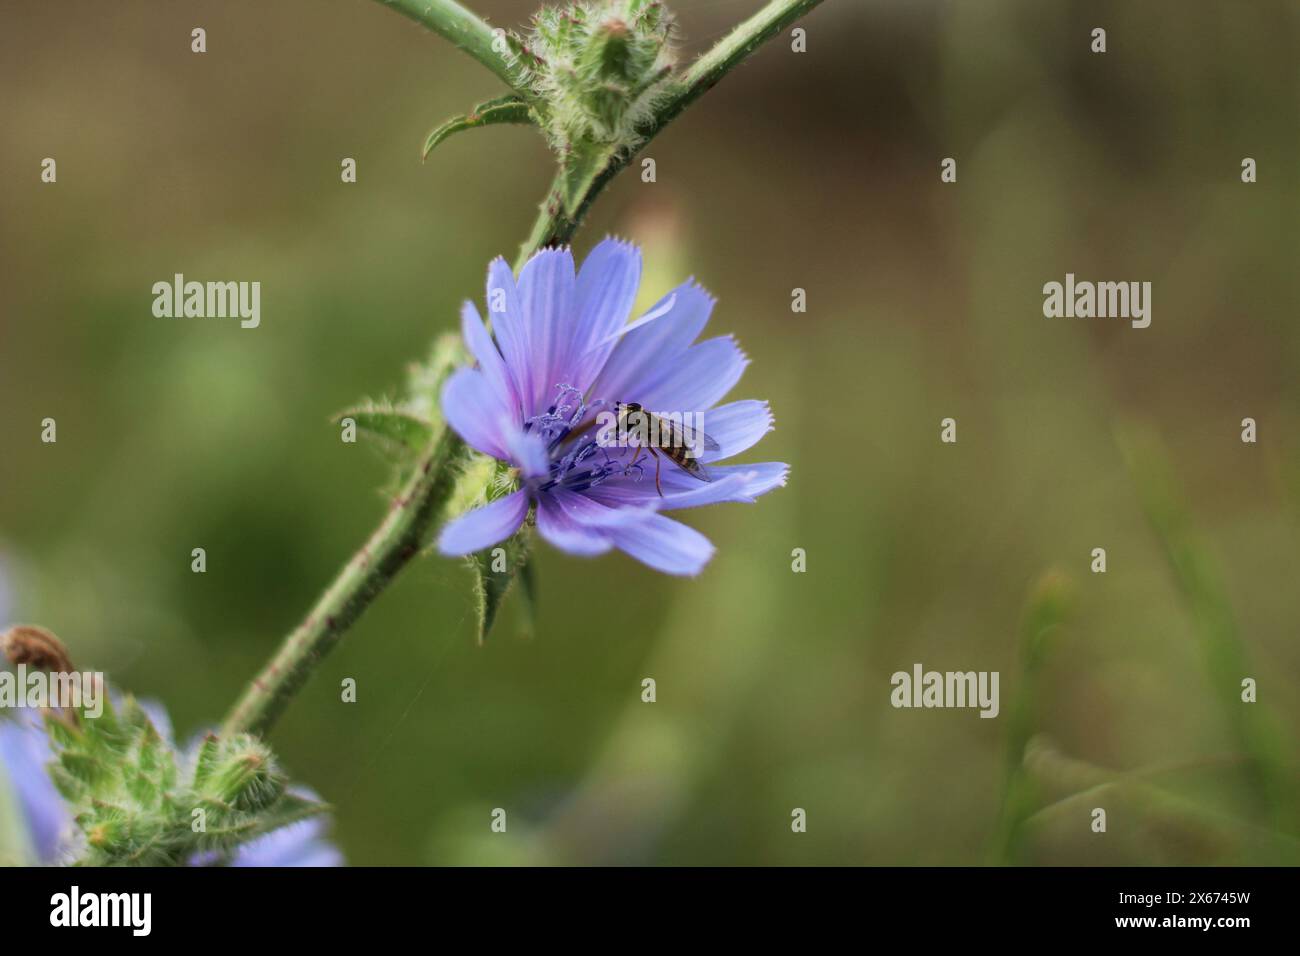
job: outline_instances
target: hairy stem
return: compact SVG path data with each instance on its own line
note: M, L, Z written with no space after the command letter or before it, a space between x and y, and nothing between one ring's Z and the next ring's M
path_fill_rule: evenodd
M537 250L549 246L565 244L569 241L585 213L591 198L599 187L594 184L586 199L572 220L564 214L561 193L563 173L557 174L540 206L538 216L527 239L522 244L513 268L517 274L522 266Z
M456 470L452 465L465 451L464 443L448 428L422 457L413 474L379 527L333 581L303 622L290 634L261 673L255 678L227 716L222 733L250 732L266 735L318 663L422 547L450 492ZM646 143L687 107L765 42L823 0L772 0L683 72L683 76L644 133ZM513 86L508 63L492 49L492 32L485 22L453 0L379 0L445 37ZM615 159L592 184L571 217L564 214L557 177L541 205L537 220L516 261L516 271L537 249L570 241L598 193L633 158L630 152Z
M493 31L484 20L454 0L378 0L383 4L437 33L481 63L513 89L517 82L506 57L493 49Z
M824 0L771 0L767 5L746 20L699 58L684 72L681 83L676 92L656 114L654 129L656 133L766 42L819 5Z
M260 674L251 682L225 719L223 734L246 732L262 734L269 730L320 661L342 637L349 627L423 546L427 532L449 494L456 469L447 466L460 452L463 445L451 430L446 428L416 465L412 476L396 497L380 525L338 575L307 616L287 638Z

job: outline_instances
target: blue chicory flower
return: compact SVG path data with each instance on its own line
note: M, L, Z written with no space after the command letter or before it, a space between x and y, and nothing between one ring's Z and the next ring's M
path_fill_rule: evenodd
M40 720L33 715L25 714L17 719L0 720L0 787L9 782L27 827L30 845L35 858L31 862L38 865L58 865L70 862L78 855L81 837L63 800L45 769L54 756ZM235 852L231 865L246 867L321 867L342 865L342 854L325 837L327 824L321 817L314 817L288 825L244 845ZM171 741L171 720L162 708L151 702L140 702L161 736ZM190 865L204 865L208 860L195 858ZM311 797L310 793L299 789L302 795Z
M519 476L520 488L448 523L437 542L443 554L462 555L482 550L513 535L535 504L537 530L550 544L575 555L596 555L617 548L659 571L681 575L699 574L715 549L702 534L660 512L723 502L747 502L785 483L789 466L780 462L740 465L716 465L750 448L773 428L767 402L749 400L718 404L739 380L748 360L730 335L696 342L712 311L714 299L691 280L675 289L643 316L628 325L640 281L641 257L636 246L609 238L593 248L577 275L569 249L544 249L524 264L517 282L503 258L490 263L486 294L492 330L489 334L472 302L462 308L462 334L478 367L458 370L442 389L442 410L447 422L470 446L511 466ZM699 456L711 480L701 481L672 464L663 464L657 482L637 460L639 449L604 445L582 428L600 411L613 411L621 403L636 403L654 414L679 413L701 416L702 428L718 447Z

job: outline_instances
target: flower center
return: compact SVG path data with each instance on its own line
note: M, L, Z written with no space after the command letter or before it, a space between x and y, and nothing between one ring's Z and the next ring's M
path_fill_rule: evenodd
M635 474L639 481L643 466L625 464L625 448L609 448L599 444L591 427L597 422L593 414L597 409L614 407L615 403L601 397L584 403L581 390L566 384L556 384L557 399L544 413L527 418L524 425L525 432L539 436L545 444L550 464L548 476L537 480L537 491L547 491L557 487L578 492L584 491L614 476Z

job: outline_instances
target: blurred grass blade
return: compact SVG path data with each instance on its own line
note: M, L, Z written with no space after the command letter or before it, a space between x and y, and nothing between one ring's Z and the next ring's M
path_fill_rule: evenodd
M422 151L422 161L426 160L432 150L453 134L466 130L492 125L507 124L521 124L532 125L534 121L528 105L520 96L511 94L479 104L468 114L451 119L436 128L428 135Z
M1262 703L1243 703L1240 696L1242 678L1257 675L1249 664L1222 577L1209 552L1194 535L1190 510L1185 503L1165 446L1152 430L1135 424L1117 429L1116 438L1144 512L1164 552L1190 614L1197 635L1210 685L1242 750L1248 757L1249 771L1275 827L1293 835L1297 833L1295 801L1281 739Z
M1026 770L1040 790L1065 790L1069 794L1048 804L1024 820L1022 842L1051 852L1052 859L1077 858L1079 862L1152 863L1169 865L1266 863L1274 865L1294 865L1300 861L1300 843L1288 835L1249 823L1151 783L1146 778L1167 768L1119 773L1063 755L1042 738L1034 738L1027 755ZM1098 807L1106 809L1108 832L1119 838L1099 849L1089 824L1091 809ZM1107 856L1098 860L1099 851Z
M1037 788L1026 770L1026 756L1032 740L1042 722L1039 711L1040 699L1038 688L1039 674L1046 659L1049 641L1070 617L1074 602L1074 591L1071 579L1060 570L1050 569L1035 582L1026 600L1020 628L1021 683L1009 709L1007 766L1000 818L992 846L992 856L995 862L1009 864L1016 862L1020 854L1021 825L1041 802Z

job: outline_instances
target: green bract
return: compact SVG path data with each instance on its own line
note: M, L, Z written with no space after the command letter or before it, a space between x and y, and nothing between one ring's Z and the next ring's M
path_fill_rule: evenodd
M639 129L653 114L653 108L671 73L674 58L670 43L674 30L672 17L660 0L604 0L544 8L534 17L532 30L522 40L520 69L527 84L548 109L546 128L558 150L570 149L588 143L634 146L640 141Z

